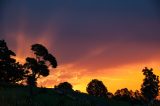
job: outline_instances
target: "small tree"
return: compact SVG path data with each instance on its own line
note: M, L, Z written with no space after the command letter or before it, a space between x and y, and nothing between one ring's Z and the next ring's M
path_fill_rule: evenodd
M45 77L49 75L49 67L52 66L54 68L58 67L57 66L57 62L54 56L49 53L48 52L48 51L43 45L39 44L34 44L33 46L32 44L31 50L34 52L35 58L27 57L26 59L26 63L24 65L25 69L29 71L28 77L27 80L27 84L33 86L37 86L37 79L41 77L39 76L41 76Z
M147 103L150 103L152 101L158 96L159 87L158 83L159 85L159 76L157 76L153 73L153 69L149 69L146 67L142 70L144 77L145 75L144 81L143 79L143 84L141 86L141 92Z
M88 93L89 94L95 96L103 97L107 97L107 93L108 91L104 84L103 83L103 82L96 79L93 79L88 85L86 89Z
M24 79L24 76L26 73L24 70L23 66L20 63L16 62L17 61L13 58L12 57L12 56L16 56L16 55L13 51L9 50L5 41L4 40L0 40L0 80L1 84L4 83L10 83L14 84Z

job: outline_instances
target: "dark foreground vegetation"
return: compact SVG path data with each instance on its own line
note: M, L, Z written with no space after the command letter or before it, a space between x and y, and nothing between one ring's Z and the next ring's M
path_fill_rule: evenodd
M0 105L3 106L147 106L147 105L140 104L136 104L132 105L129 101L122 100L118 100L113 98L108 98L98 97L86 94L87 93L82 93L78 91L66 90L59 89L53 88L55 89L47 88L42 88L34 87L33 90L34 94L30 95L30 90L29 86L13 85L4 85L4 86L0 88ZM149 105L148 106L160 106L160 101L154 101L154 103Z
M60 89L56 89L42 88L34 87L33 90L34 94L30 95L30 91L28 86L23 86L11 85L9 86L1 87L0 90L0 100L1 106L130 106L129 103L121 101L116 101L112 99L108 99L100 97L97 97L75 91L69 91Z
M0 40L0 106L160 106L160 101L156 100L159 93L159 77L153 73L153 69L150 69L146 67L142 70L143 76L144 74L144 79L140 90L133 91L126 88L119 89L113 94L107 90L107 87L103 83L103 82L97 79L93 79L93 80L89 82L86 88L87 93L83 93L79 91L74 91L71 84L67 82L63 82L51 89L47 88L42 88L37 87L37 80L42 77L47 77L49 74L50 68L57 68L57 63L56 58L51 54L49 52L43 45L39 44L35 44L31 46L31 49L34 54L34 57L26 57L26 63L22 64L18 62L12 57L17 55L8 48L6 43L4 40Z

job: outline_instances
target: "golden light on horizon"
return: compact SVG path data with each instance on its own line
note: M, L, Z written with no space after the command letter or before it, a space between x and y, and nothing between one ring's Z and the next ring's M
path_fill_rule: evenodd
M149 60L151 61L145 62L138 62L138 61L131 64L127 64L114 67L111 68L97 69L93 71L88 69L88 67L83 68L80 66L74 66L74 62L71 64L60 64L57 69L54 69L50 71L50 75L47 77L42 78L38 80L38 86L42 86L52 88L56 85L60 83L65 81L69 82L73 85L73 89L75 90L79 90L83 92L86 92L86 88L88 83L93 79L98 79L102 81L106 86L108 90L109 91L114 93L117 89L125 88L125 87L132 90L139 90L141 86L143 79L142 69L145 67L152 68L153 68L154 72L156 75L160 75L160 70L159 68L160 62L158 62L153 59ZM18 44L16 51L17 57L16 55L16 60L20 62L20 63L24 63L25 62L25 58L29 56L34 56L30 50L30 46L34 43L39 43L43 44L50 50L55 47L50 44L51 40L45 36L38 37L37 39L35 38L30 39L25 37L23 33L19 33L17 39L17 46ZM100 54L106 49L102 48L99 48L101 49L97 49L97 51L91 51L91 55L95 56ZM48 33L43 33L44 36ZM93 67L95 66L94 64Z
M75 68L77 69L72 69L72 67L68 67L67 64L65 69L65 65L63 66L59 66L59 69L53 70L49 76L40 80L39 80L43 87L43 84L48 87L53 89L54 85L57 85L62 82L66 82L65 81L69 82L73 85L73 89L75 90L79 90L83 92L86 92L86 88L88 83L93 79L98 79L102 81L106 86L108 90L109 91L113 93L117 90L123 88L127 88L131 90L140 90L141 85L144 77L142 71L142 69L146 66L148 66L148 68L153 68L153 70L156 75L160 75L158 64L160 63L145 63L145 65L139 66L139 64L133 64L124 66L116 67L118 68L106 69L100 71L102 72L94 72L90 74L85 74L88 70ZM75 71L79 71L79 76L77 73L77 76ZM115 71L113 74L112 71ZM108 75L108 71L110 72Z

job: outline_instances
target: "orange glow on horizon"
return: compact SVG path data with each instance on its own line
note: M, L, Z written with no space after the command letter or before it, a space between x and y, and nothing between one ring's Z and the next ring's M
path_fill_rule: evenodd
M131 90L140 90L141 85L144 77L142 73L142 69L146 66L148 66L148 68L153 68L154 73L157 75L159 75L159 69L158 64L160 63L143 63L146 65L133 64L110 69L105 69L100 72L97 71L97 72L87 75L84 73L88 70L82 69L78 70L78 68L73 70L71 69L69 70L68 75L72 74L74 74L69 78L65 78L65 77L62 72L65 71L64 72L66 74L67 74L66 71L71 67L66 66L60 66L58 70L54 70L48 78L43 78L40 82L40 84L44 85L50 88L53 88L55 84L56 85L61 82L67 81L69 82L73 85L73 89L75 90L79 90L83 92L86 92L86 88L88 83L93 79L98 79L102 81L106 86L108 90L109 91L113 93L118 89L125 88L127 88ZM81 75L77 77L76 73L74 73L75 71L76 70L79 72L83 72L79 74ZM60 79L59 78L61 75L64 76L64 77L64 80L63 77ZM110 74L106 74L108 73L107 70L111 73ZM65 69L65 67L66 67L66 70L64 71L63 69ZM114 73L111 72L113 71Z
M73 85L73 89L75 90L79 90L83 92L86 92L86 88L88 83L93 79L98 79L102 81L106 86L108 90L109 91L114 93L117 89L125 88L125 87L132 90L139 90L141 86L143 79L142 70L144 67L153 68L154 71L156 75L160 75L159 70L160 72L159 66L160 62L154 61L154 58L152 63L152 61L148 62L143 62L141 63L137 62L133 64L129 64L113 68L108 68L104 69L96 70L92 72L87 69L89 67L86 67L86 69L79 67L74 67L74 62L73 64L69 64L59 65L57 69L55 69L51 70L50 74L48 77L42 78L38 80L38 86L42 86L52 88L56 85L60 83L65 81L69 82ZM17 45L20 45L17 47L16 54L17 54L16 59L18 61L21 63L23 63L25 62L25 58L29 56L33 56L31 50L30 51L30 46L33 42L45 44L47 48L51 49L50 40L51 39L46 39L46 37L44 36L39 37L41 38L35 39L27 39L23 36L23 33L19 33L19 35L17 39ZM98 54L102 51L103 51L103 49L93 53L93 55Z

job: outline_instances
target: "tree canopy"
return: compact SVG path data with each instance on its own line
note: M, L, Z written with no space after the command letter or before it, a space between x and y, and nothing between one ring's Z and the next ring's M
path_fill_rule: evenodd
M25 69L29 71L29 72L27 80L27 84L30 85L35 86L38 84L36 83L38 78L41 76L45 77L49 75L49 66L53 66L51 67L56 68L57 66L57 62L54 56L48 52L47 47L46 49L43 45L39 44L35 44L31 46L31 50L32 50L35 56L36 57L27 57L26 59L26 63L24 65Z
M71 84L68 82L63 82L58 85L54 87L57 89L66 90L70 91L74 90L71 88L73 88Z
M96 79L94 79L90 82L89 83L86 89L88 93L89 94L95 96L103 97L107 97L107 93L108 91L104 84L103 83L103 82Z
M13 83L13 84L18 82L19 81L23 80L26 73L24 70L23 65L22 66L19 62L15 62L17 61L11 56L16 56L16 55L13 51L8 48L6 42L4 40L0 40L0 82L3 83Z
M153 73L153 69L151 69L153 68L149 69L146 67L142 70L144 77L145 75L144 81L143 79L143 84L141 86L141 92L143 96L147 102L151 102L153 100L158 96L159 87L158 83L159 85L159 76L158 76Z

